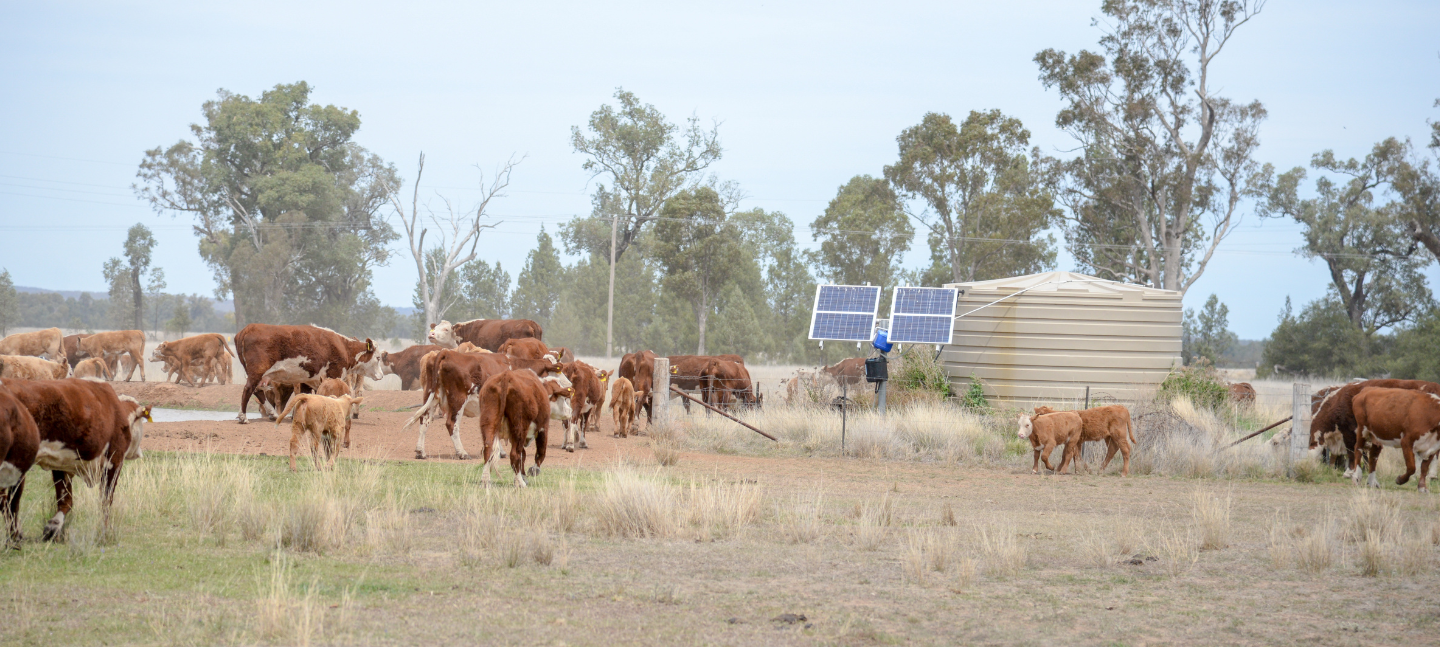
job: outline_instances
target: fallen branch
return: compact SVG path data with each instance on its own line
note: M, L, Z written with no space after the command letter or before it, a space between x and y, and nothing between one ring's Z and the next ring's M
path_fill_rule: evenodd
M727 413L697 399L672 385L671 391L689 400L697 403L711 411L719 414L773 441L778 441L778 439L759 429L749 424L742 421Z
M1221 450L1227 449L1261 434L1282 424L1290 421L1294 417L1286 417L1286 418L1271 424L1234 442L1220 449Z

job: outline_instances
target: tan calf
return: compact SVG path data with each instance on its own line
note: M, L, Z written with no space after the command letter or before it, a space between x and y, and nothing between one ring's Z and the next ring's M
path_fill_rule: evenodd
M144 348L144 335L139 329L98 333L81 338L78 343L80 348L88 357L107 358L128 354L140 370L142 383L146 380L143 352ZM133 366L124 379L128 382L133 376Z
M326 378L317 389L315 393L322 396L337 398L343 396L354 396L354 392L345 381L331 378ZM346 424L343 447L350 448L350 436L351 420L357 418L358 403L351 406L351 415Z
M21 355L0 355L0 378L10 378L30 380L39 380L62 379L66 378L69 372L69 366L62 359L56 363L37 357Z
M1081 417L1074 412L1056 412L1048 414L1032 416L1020 413L1018 436L1031 442L1035 460L1032 469L1032 473L1039 474L1038 467L1042 461L1047 469L1057 473L1064 469L1063 459L1059 469L1052 467L1049 461L1050 454L1057 445L1066 445L1066 456L1072 447L1078 446L1083 424Z
M87 358L77 363L74 368L74 377L79 378L93 378L105 380L112 380L113 375L108 366L104 361L98 358Z
M363 402L363 398L344 396L333 398L312 394L295 394L277 418L276 426L278 430L280 420L293 412L292 433L290 444L290 470L296 471L296 456L302 436L309 434L312 458L317 470L322 469L319 454L322 443L327 457L327 465L332 468L339 453L338 442L349 426L349 412L352 405Z
M1085 442L1104 441L1107 446L1107 455L1100 470L1104 470L1117 452L1121 452L1123 457L1122 476L1127 476L1132 445L1135 441L1129 410L1122 405L1109 405L1076 411L1082 420L1083 426L1079 442L1066 446L1060 468L1062 472L1067 463L1073 460L1079 463L1081 459L1081 451ZM1050 408L1042 406L1034 408L1037 415L1043 415L1056 412Z
M0 339L0 355L14 355L44 357L50 360L60 360L64 357L63 336L59 328L50 328L31 332L13 334Z
M619 438L625 438L629 436L629 432L637 417L637 410L636 395L632 384L628 379L621 377L615 380L611 392L611 405L612 413L616 426L615 436Z

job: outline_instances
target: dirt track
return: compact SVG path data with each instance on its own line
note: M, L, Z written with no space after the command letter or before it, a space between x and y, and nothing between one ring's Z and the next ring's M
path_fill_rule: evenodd
M289 455L290 423L279 427L259 414L252 399L248 424L242 426L236 421L191 421L147 424L144 448L162 451L207 449L218 452L236 454ZM365 392L361 418L352 422L352 445L341 456L380 457L397 460L415 460L414 449L419 429L400 430L414 411L405 409L420 404L420 391L373 390ZM129 395L155 407L236 411L239 402L241 385L211 385L197 388L166 383L111 382L117 393ZM651 457L645 436L620 439L612 438L613 423L607 408L601 418L601 432L587 434L589 449L570 453L560 449L564 431L557 422L552 425L546 460L546 466L573 466L581 463L612 462L621 457ZM437 422L430 427L426 441L428 460L459 461L443 425ZM482 444L476 419L463 418L459 426L463 445L473 458L481 452Z

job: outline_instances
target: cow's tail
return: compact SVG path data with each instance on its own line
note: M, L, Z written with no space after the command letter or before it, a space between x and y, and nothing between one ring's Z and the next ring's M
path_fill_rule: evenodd
M1127 419L1126 423L1129 437L1132 444L1137 444L1138 442L1135 434L1134 427L1133 418L1129 417L1127 412Z
M404 431L414 424L420 421L434 410L438 405L438 393L432 393L423 404L402 427L400 431Z
M291 397L282 412L277 415L276 422L276 428L278 428L285 417L293 411L298 419L301 415L302 409L302 404L308 400L304 394L295 393Z
M245 346L244 341L237 332L233 339L236 359L240 362L242 369L246 371L248 376L248 368L246 367L244 351Z
M239 357L234 351L232 351L223 334L217 334L222 344L222 348L233 356ZM235 343L237 349L239 347L239 343L237 339ZM243 367L243 360L242 365Z

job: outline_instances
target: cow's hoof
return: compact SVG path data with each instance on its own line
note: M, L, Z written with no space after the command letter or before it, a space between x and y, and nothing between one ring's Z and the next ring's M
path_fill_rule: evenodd
M61 532L61 526L52 521L47 522L42 533L42 541L49 542L62 540Z
M423 452L417 451L416 454L416 459L421 460L423 460L427 458L425 453Z
M1396 485L1403 485L1408 482L1410 476L1402 475L1396 478Z
M567 446L563 449L568 452L573 453L575 452L575 448L572 446Z
M501 459L507 458L507 453L501 450L498 454Z
M239 418L237 423L243 425L248 424L248 420L244 418Z
M531 477L537 477L540 473L540 468L537 466L532 466L527 470L527 474Z
M465 453L457 453L457 458L461 460L469 460L471 456Z
M349 442L348 441L343 444L343 447L347 449L351 447Z
M579 446L580 449L589 449L588 444L581 442Z

